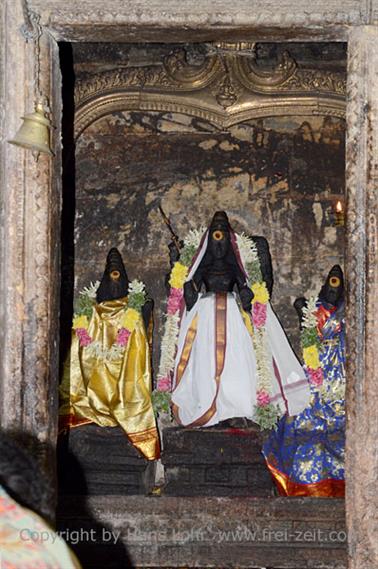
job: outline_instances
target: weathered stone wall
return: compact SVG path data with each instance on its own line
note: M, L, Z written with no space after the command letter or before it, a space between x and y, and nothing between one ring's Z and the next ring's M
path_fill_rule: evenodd
M124 112L109 115L93 123L78 139L76 149L75 291L101 277L107 252L110 247L117 246L122 252L130 278L143 278L156 304L156 328L155 357L159 349L159 332L165 295L164 279L169 267L167 246L170 237L157 208L162 205L180 238L192 227L207 225L215 210L225 208L235 229L246 233L264 235L269 241L273 261L275 281L273 303L292 341L296 344L298 333L297 317L291 304L297 295L316 293L323 278L334 263L343 263L344 243L344 228L334 226L332 212L335 202L344 197L344 122L339 119L319 117L300 117L261 119L236 125L222 132L202 120L179 114Z

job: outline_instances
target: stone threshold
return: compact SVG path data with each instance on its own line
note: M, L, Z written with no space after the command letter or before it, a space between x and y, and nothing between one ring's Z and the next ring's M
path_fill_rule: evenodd
M344 500L320 498L186 497L150 496L100 496L84 497L64 496L58 508L58 528L76 552L85 568L158 567L186 567L298 569L347 569L347 560Z

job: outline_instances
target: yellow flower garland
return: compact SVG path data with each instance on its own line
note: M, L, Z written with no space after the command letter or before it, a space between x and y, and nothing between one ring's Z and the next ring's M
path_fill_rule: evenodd
M172 288L182 289L188 273L188 267L179 262L176 262L173 267L170 278L169 283Z
M136 324L140 318L140 313L136 310L132 308L128 308L125 313L122 319L122 326L131 332L135 329Z
M315 344L307 347L306 346L303 350L303 355L304 361L307 367L315 370L319 368L320 366L319 353L317 348Z
M88 319L86 315L79 315L81 316L76 316L73 321L73 329L81 329L79 328L87 329L88 327Z
M251 289L254 294L253 303L257 302L263 304L267 304L269 300L269 293L266 286L265 282L255 282L251 287Z

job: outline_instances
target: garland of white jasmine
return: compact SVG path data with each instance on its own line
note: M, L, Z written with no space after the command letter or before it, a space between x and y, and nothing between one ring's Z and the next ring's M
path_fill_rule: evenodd
M103 348L101 341L94 341L91 337L88 332L89 323L93 313L93 309L96 302L96 293L99 286L100 282L91 283L89 287L85 287L79 293L76 309L73 320L73 328L78 339L80 347L85 347L88 354L103 360L113 361L121 358L124 352L130 337L137 323L142 317L141 313L143 307L147 300L147 295L143 281L134 280L129 284L128 293L128 304L125 308L120 328L117 334L117 338L110 348Z
M278 406L271 403L272 393L272 383L271 379L274 375L272 364L272 355L269 348L266 329L267 307L270 299L269 292L263 279L257 248L252 238L243 233L241 234L236 234L238 248L242 263L247 274L248 283L254 295L252 302L253 343L256 359L257 373L256 404L254 410L254 421L259 425L261 429L270 429L275 427L278 419L281 414Z
M180 260L175 263L172 269L169 281L170 287L170 291L167 303L167 309L166 318L161 345L161 354L159 368L157 378L157 388L153 391L152 396L153 405L156 413L161 414L169 414L170 410L170 403L172 387L172 380L179 333L180 309L183 296L183 287L189 271L189 268L200 244L202 236L207 229L201 228L198 230L190 230L184 239L184 245L180 253Z
M237 236L237 244L242 262L247 274L248 283L254 294L252 303L253 343L256 355L258 380L256 393L257 403L255 410L254 420L264 429L271 428L275 425L280 414L278 407L271 403L272 388L271 379L273 372L271 363L272 359L268 347L265 327L269 294L262 276L257 250L253 239L243 234ZM180 309L183 296L183 287L195 254L198 248L205 229L190 231L184 240L184 246L181 252L180 260L175 263L172 269L169 281L171 287L168 299L166 320L161 347L161 356L158 374L157 388L153 393L153 400L155 411L159 413L169 413L174 367L179 331Z

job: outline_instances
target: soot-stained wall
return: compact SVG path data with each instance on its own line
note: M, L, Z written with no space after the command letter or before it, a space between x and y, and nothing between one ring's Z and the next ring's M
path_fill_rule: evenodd
M292 304L295 297L317 292L324 277L334 263L343 263L344 243L344 229L333 225L332 209L337 201L344 198L344 122L339 119L323 117L299 117L260 119L236 125L222 132L204 121L184 115L163 113L118 112L98 120L83 132L76 144L75 289L75 293L91 281L101 278L107 252L113 246L117 246L123 255L129 278L142 278L155 302L155 330L154 361L157 365L165 295L164 279L169 267L168 248L170 236L158 210L160 204L168 216L177 234L182 238L190 228L207 225L216 210L225 209L235 230L265 236L269 243L273 260L274 276L273 304L294 346L298 348L298 323Z

